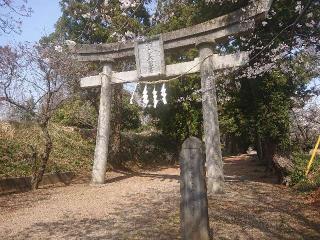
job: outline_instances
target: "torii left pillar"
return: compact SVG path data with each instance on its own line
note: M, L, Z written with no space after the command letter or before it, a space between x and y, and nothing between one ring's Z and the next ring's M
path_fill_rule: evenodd
M99 110L98 125L96 141L96 145L94 157L94 161L92 175L92 184L97 184L97 185L105 183L105 177L107 166L108 148L110 132L111 108L111 97L112 93L111 89L112 65L113 61L109 60L110 61L104 62L103 73L101 80L101 86L100 103Z

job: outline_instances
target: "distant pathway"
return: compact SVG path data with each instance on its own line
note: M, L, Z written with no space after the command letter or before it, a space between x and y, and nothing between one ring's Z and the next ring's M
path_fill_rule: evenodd
M85 179L70 186L45 189L41 189L37 191L0 197L0 239L126 239L130 240L139 239L155 239L160 240L179 239L179 168L169 168L158 171L133 174L118 172L108 173L108 183L101 187L92 187L87 184ZM305 204L301 196L282 186L273 184L273 179L263 177L263 170L247 157L243 156L225 159L226 187L226 194L209 198L209 205L210 225L215 239L320 239L320 210Z

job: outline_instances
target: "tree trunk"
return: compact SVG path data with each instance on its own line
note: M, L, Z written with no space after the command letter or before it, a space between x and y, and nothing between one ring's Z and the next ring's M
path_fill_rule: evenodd
M225 154L228 155L235 155L241 153L243 153L242 152L239 145L239 139L233 134L227 134L225 139Z
M266 139L266 141L264 143L264 154L263 152L264 157L264 161L266 164L266 172L271 173L272 170L274 165L273 163L273 159L276 152L276 150L277 144L270 139Z
M255 127L255 133L256 131L255 138L255 143L258 157L261 162L265 161L264 160L264 150L262 144L262 140L260 135L258 131L258 127L256 125ZM253 100L252 104L253 104L255 111L258 109L257 108L257 103L256 99L258 98L257 96L257 92L256 79L249 79L249 84L251 93ZM255 120L255 123L257 123L257 117L255 112L255 116L256 116L254 120Z
M32 190L38 189L39 185L42 180L44 174L46 170L48 161L52 150L52 140L48 130L48 121L45 122L40 124L40 127L43 134L45 147L43 152L40 157L41 161L41 165L37 172L32 179Z
M255 136L255 145L258 157L258 158L262 163L263 159L263 154L262 145L261 138L259 133L256 133Z
M34 188L33 186L36 181L37 177L38 169L38 153L36 149L32 146L30 146L31 152L32 150L31 159L32 165L32 169L31 186L33 190Z

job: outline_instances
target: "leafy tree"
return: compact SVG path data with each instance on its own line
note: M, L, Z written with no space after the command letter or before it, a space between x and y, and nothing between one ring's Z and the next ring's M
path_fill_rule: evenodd
M90 102L88 101L83 101L77 97L75 98L70 100L66 102L55 112L52 120L55 122L59 123L66 126L74 126L82 128L94 128L97 121L97 114L94 108Z
M219 44L218 52L225 53L240 50L252 50L251 60L246 67L237 72L238 79L233 75L229 73L222 75L220 79L225 82L218 85L220 124L224 141L230 141L230 137L236 140L239 150L243 150L251 144L255 145L261 158L263 153L272 153L263 158L270 164L273 153L278 147L283 148L289 144L289 135L291 116L291 110L293 106L293 100L312 94L306 87L313 77L317 76L317 70L316 65L305 59L312 58L318 58L317 51L319 39L319 30L316 26L319 21L319 3L315 1L298 2L294 1L276 1L273 5L269 15L250 35L232 38L226 44ZM190 25L210 19L227 12L233 9L248 3L248 1L238 1L237 5L223 0L225 4L220 7L216 4L203 1L181 1L172 1L159 10L159 24L154 27L163 31L167 28L172 30ZM165 127L169 128L167 124L175 124L175 114L170 114L171 120L166 119ZM190 115L196 111L200 112L201 108L192 107L185 115ZM174 125L170 128L179 132L180 125ZM212 11L218 7L220 11ZM186 85L185 81L178 84ZM182 128L180 132L186 132ZM305 56L303 61L301 55ZM180 127L186 128L184 124Z
M189 77L185 80L181 82L173 82L169 84L168 89L168 105L163 105L161 102L156 110L152 108L148 110L153 116L159 119L157 126L162 130L164 134L171 137L177 141L178 143L182 143L187 137L192 136L196 136L202 139L202 129L201 96L198 94L194 94L194 89L199 89L200 82L198 76L194 75L193 77Z

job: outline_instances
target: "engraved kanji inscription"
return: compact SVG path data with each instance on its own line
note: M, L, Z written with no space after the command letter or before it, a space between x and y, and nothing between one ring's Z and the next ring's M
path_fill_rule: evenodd
M136 42L135 49L136 61L138 77L141 78L149 78L158 77L165 74L165 65L164 60L163 43L161 37L157 37L149 40Z

